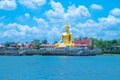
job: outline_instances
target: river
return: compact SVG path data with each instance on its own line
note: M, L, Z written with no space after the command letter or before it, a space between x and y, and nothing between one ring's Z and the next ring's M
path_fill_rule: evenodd
M0 80L120 80L120 57L118 56L1 56L0 59Z

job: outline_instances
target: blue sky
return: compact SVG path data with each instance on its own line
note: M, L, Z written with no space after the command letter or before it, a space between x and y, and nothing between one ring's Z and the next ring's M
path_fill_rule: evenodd
M0 0L0 43L8 41L16 41L24 42L28 41L28 42L34 39L41 39L39 40L46 39L51 43L55 41L59 41L61 33L64 32L64 25L65 25L67 21L70 27L70 30L73 34L73 38L76 38L80 36L86 37L85 36L108 40L113 39L120 39L120 9L119 0L113 0L115 1L109 0Z

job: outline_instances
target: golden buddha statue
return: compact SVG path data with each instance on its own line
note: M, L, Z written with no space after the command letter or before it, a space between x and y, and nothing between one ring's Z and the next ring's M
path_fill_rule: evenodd
M63 33L62 34L60 41L57 43L55 45L56 48L63 47L74 47L74 43L72 43L72 33L69 32L69 25L67 23L65 26L65 32Z

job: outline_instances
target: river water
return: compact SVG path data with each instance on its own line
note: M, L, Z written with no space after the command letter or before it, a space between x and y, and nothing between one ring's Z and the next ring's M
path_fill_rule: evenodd
M71 56L34 56L1 56L0 59L0 80L120 80L120 57L118 56L89 56L83 57L77 56L79 57Z

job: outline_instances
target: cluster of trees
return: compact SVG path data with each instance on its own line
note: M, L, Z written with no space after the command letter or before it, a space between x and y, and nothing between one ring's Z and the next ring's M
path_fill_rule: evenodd
M107 51L109 47L112 46L120 46L120 39L116 40L118 39L108 40L104 40L100 39L100 40L94 38L90 38L92 41L92 45L90 47L96 46L96 47L101 49L105 51L106 49Z

